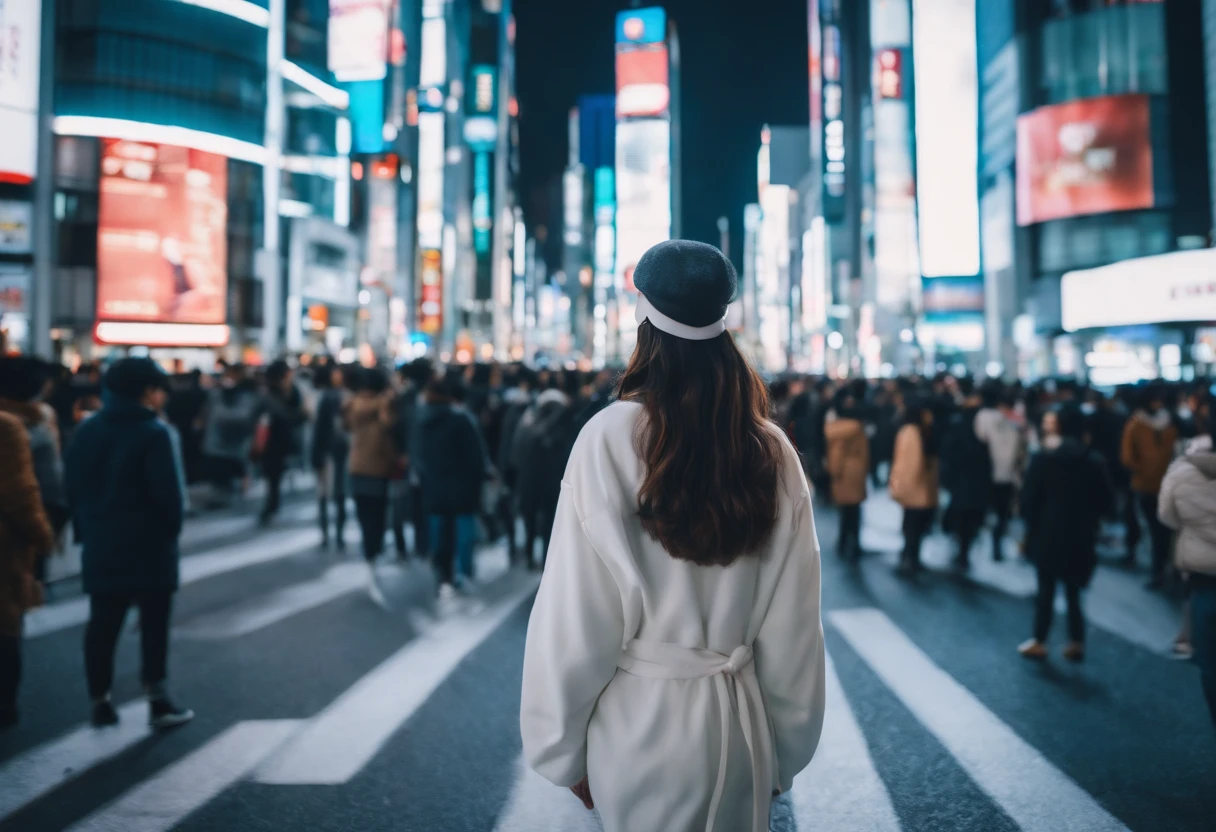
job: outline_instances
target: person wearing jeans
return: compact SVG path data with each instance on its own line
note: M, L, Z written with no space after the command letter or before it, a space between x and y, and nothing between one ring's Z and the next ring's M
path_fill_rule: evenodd
M1172 464L1163 480L1158 507L1160 522L1178 532L1175 554L1175 563L1179 571L1189 576L1192 656L1199 668L1202 686L1213 721L1216 726L1216 452L1216 421L1210 428L1211 434L1194 440L1188 445L1186 453Z
M412 460L420 477L425 510L430 518L432 552L441 592L446 594L473 575L472 553L476 537L476 518L481 506L481 488L488 470L485 449L476 422L467 412L454 406L460 395L459 378L451 375L430 381L424 393L425 408L419 414Z
M179 539L184 515L184 499L178 467L167 426L157 418L165 399L169 379L156 363L147 358L127 358L114 363L103 378L103 409L78 427L65 461L65 476L77 537L81 542L83 589L90 599L90 618L86 629L85 656L93 726L102 727L118 723L119 716L110 699L115 647L129 607L140 607L143 654L142 680L149 700L149 722L155 728L168 728L191 720L193 713L172 703L166 691L171 599L179 584Z

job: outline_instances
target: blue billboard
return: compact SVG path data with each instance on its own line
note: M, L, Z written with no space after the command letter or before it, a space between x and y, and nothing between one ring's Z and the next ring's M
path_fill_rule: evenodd
M642 9L632 9L618 13L616 23L616 43L621 44L653 44L666 42L667 28L666 10L660 6Z

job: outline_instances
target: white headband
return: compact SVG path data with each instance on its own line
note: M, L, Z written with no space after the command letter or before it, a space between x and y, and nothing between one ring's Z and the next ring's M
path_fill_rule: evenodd
M711 340L726 331L725 318L707 326L695 327L681 323L658 311L644 295L639 294L635 316L639 324L647 319L653 326L661 331L682 339L696 341Z

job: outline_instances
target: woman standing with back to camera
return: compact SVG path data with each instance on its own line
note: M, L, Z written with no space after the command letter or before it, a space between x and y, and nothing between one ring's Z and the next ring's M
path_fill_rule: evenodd
M636 268L638 343L615 402L592 419L580 433L563 480L547 567L531 616L525 656L521 724L525 757L541 775L598 809L606 832L760 832L768 830L771 797L788 789L817 747L824 711L824 654L820 612L820 567L810 496L796 451L769 420L765 389L725 331L724 316L738 280L729 262L714 247L675 240L650 249Z

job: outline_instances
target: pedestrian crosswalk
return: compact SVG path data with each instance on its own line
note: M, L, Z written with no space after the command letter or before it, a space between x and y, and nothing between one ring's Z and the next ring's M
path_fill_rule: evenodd
M236 786L280 791L351 787L403 734L423 705L436 699L459 666L481 655L477 649L526 606L539 583L536 574L510 569L503 549L490 547L478 555L479 588L453 603L394 611L411 622L414 635L313 712L276 715L253 713L230 723L183 729L215 732L200 745L190 745L158 771L115 786L72 819L72 831L168 832ZM1012 827L1032 832L1068 829L1120 832L1129 828L1105 803L1107 796L1094 796L975 694L936 662L887 614L872 605L830 610L823 619L831 644L826 667L827 711L819 753L774 810L774 832L899 832L918 828L894 789L883 756L909 752L877 741L873 713L856 700L858 684L837 668L867 668L881 685L942 748ZM146 727L146 704L138 699L120 706L120 725L99 731L83 725L0 760L0 830L43 802L70 795L73 783L89 772L120 760L139 746L163 742ZM320 563L314 576L178 623L174 633L200 646L235 642L337 601L363 588L367 572L362 562ZM502 803L485 832L597 832L603 827L567 790L554 787L532 772L518 756L510 771L503 771ZM316 546L315 530L282 530L271 537L187 557L182 570L184 585L282 559ZM84 619L61 613L35 626L32 638L81 624ZM516 699L518 690L488 689L486 697ZM408 582L411 569L388 566L387 573ZM513 731L497 740L518 747L519 738ZM493 659L517 664L520 655ZM446 829L441 818L428 828Z

